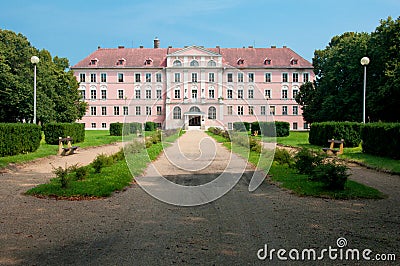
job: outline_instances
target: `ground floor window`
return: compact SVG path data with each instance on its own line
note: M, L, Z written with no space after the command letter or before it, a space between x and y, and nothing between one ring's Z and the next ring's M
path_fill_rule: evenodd
M175 108L174 106L173 113L173 119L181 119L181 108L177 106Z
M91 123L91 127L94 128L96 128L96 123Z
M293 122L293 130L297 130L298 128L298 123L297 122Z
M212 106L210 108L209 106L208 113L208 119L216 119L216 108Z
M102 123L102 128L106 128L107 126L107 124L106 123Z
M161 106L157 106L156 109L157 115L162 115L162 107Z
M309 124L308 123L304 123L303 129L304 128L305 129L309 129Z
M233 123L229 122L228 125L228 130L232 130L233 128Z

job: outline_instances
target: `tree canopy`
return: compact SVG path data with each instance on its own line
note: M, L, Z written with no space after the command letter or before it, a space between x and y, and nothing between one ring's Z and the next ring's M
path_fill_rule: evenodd
M333 37L327 47L323 50L316 50L314 54L313 65L316 78L313 83L306 83L301 86L296 100L302 107L304 119L309 123L324 121L362 121L363 95L363 77L364 69L360 62L361 58L365 56L370 57L370 62L367 68L367 82L366 111L367 121L400 121L400 109L397 105L400 101L400 18L393 20L390 16L387 20L383 20L373 33L359 33L349 32Z
M45 50L39 50L32 46L26 37L21 34L17 34L11 31L0 29L0 122L29 122L33 121L33 66L30 60L31 56L35 55L39 57L40 61L37 65L37 121L42 123L55 122L73 122L81 118L85 113L87 106L85 102L80 101L80 95L78 89L79 85L71 70L69 70L69 62L67 58L52 57L49 51Z

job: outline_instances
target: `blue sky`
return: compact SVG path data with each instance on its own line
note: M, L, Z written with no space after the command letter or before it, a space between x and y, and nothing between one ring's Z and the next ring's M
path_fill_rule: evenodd
M389 15L396 19L400 14L400 0L340 0L330 1L304 0L300 1L292 0L204 0L200 1L182 0L148 0L80 1L74 0L64 1L44 0L26 1L18 0L8 1L0 0L0 28L19 32L26 36L35 47L49 50L53 56L67 57L72 65L81 60L100 46L106 48L116 47L121 44L127 47L152 47L154 38L159 37L162 46L182 47L188 45L202 45L206 47L240 47L252 45L259 47L281 46L287 45L306 59L311 60L316 49L324 49L332 37L348 31L365 32L372 32L379 24L380 19L386 19Z

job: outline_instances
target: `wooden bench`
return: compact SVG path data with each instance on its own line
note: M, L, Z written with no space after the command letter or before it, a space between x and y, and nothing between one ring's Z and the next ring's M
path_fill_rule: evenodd
M72 146L72 144L71 144L73 139L72 138L68 136L67 138L63 138L59 137L59 149L58 154L64 156L74 154L74 152L80 147L76 146ZM64 147L64 143L67 143L67 147Z
M322 148L322 150L328 154L338 155L343 154L344 143L344 139L338 140L330 139L332 140L328 140L328 143L330 143L330 147L328 148ZM339 149L335 149L335 144L339 144Z

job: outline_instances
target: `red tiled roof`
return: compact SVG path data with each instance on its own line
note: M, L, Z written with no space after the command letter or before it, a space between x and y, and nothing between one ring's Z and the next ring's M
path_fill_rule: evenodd
M71 68L111 68L136 67L161 68L166 67L166 59L168 54L174 53L185 48L100 48L76 64ZM276 67L295 68L312 68L312 64L306 60L289 48L215 48L202 48L218 54L223 57L223 63L238 68ZM151 65L146 65L145 61L150 58L154 61ZM116 63L121 59L126 59L125 64L119 65ZM90 65L91 60L97 58L98 60L96 65ZM270 59L272 64L268 65L264 63L265 59ZM291 65L291 59L297 60L297 64ZM238 59L243 59L243 64L238 65Z

